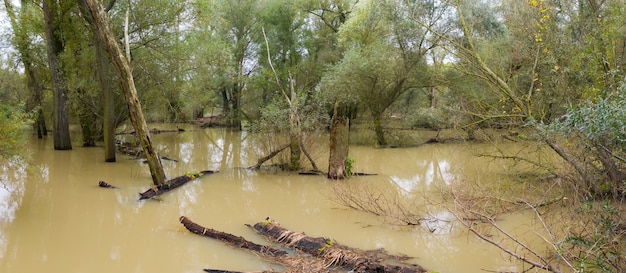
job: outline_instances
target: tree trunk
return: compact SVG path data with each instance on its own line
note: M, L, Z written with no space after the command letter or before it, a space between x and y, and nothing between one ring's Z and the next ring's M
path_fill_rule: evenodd
M607 149L601 145L596 145L596 149L598 150L598 157L605 171L609 181L611 182L612 188L613 193L616 194L624 190L624 182L626 179L626 174L620 170L613 158L612 152Z
M333 179L347 179L346 162L349 152L349 118L344 115L345 113L336 106L333 117L331 121L330 138L330 154L329 161L328 178Z
M115 108L112 81L113 76L111 74L111 64L108 58L104 44L98 33L93 19L84 1L80 0L78 2L84 19L88 22L92 30L93 36L94 46L96 50L96 68L103 99L103 133L105 156L105 162L116 162L115 145ZM110 0L105 10L106 11L110 10L114 5L116 0Z
M65 76L61 70L59 56L63 51L64 47L61 38L62 33L58 24L57 14L59 8L56 1L48 0L43 0L43 8L45 24L45 29L49 67L54 88L54 150L68 150L72 149L71 140L69 130L69 120L67 103L66 84Z
M377 113L373 111L372 112L374 126L376 137L377 145L385 147L387 144L382 126L382 120L381 122L382 113Z
M236 82L233 87L233 90L231 100L232 103L231 108L232 106L231 119L230 126L239 130L243 129L242 128L241 119L241 108L240 110L241 102L241 91L242 93L241 87L242 83L238 82Z
M143 149L148 163L153 181L156 186L164 183L166 178L160 159L153 146L148 127L145 120L135 86L130 66L113 33L107 16L101 2L93 0L84 0L94 20L97 31L104 44L105 47L117 72L128 107L130 119Z
M104 138L105 162L116 162L115 145L115 107L113 89L108 79L113 78L110 74L110 63L107 59L106 52L102 41L94 28L94 36L96 51L96 55L98 75L101 88L103 95L103 109L104 107L103 130Z

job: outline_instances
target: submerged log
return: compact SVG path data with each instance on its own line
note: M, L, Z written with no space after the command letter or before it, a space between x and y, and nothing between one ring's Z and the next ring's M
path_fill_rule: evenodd
M160 185L154 186L144 192L139 194L140 196L139 200L149 199L159 195L163 194L183 185L188 182L202 176L215 173L217 171L205 170L207 171L202 171L198 173L191 174L187 174L182 176L171 179Z
M370 173L356 172L352 172L353 173L350 175L354 176L375 176L378 174Z
M272 256L274 257L282 255L288 254L284 251L261 245L246 240L242 237L239 237L231 234L219 231L204 227L193 222L184 216L180 216L179 220L188 230L195 234L207 237L221 241L237 247L249 250L259 254ZM220 272L219 270L214 272Z
M104 188L118 188L112 185L107 183L108 182L103 181L99 181L98 186Z
M267 221L254 224L253 229L271 240L296 249L309 254L315 257L325 260L327 264L351 269L354 272L377 272L382 273L386 272L405 273L423 273L427 272L424 268L416 264L406 264L399 261L402 257L389 255L381 251L364 251L341 245L330 239L319 237L312 237L308 236L303 233L294 232L281 227L279 224L273 221ZM396 259L393 264L387 264L385 260Z
M386 254L382 251L363 251L340 245L329 239L308 237L302 233L295 233L280 227L277 223L268 221L255 224L252 228L269 239L289 247L299 250L289 254L285 251L251 242L241 237L204 227L193 222L182 215L179 220L192 233L218 240L235 247L250 251L271 262L284 266L288 273L297 273L308 272L327 273L344 272L367 273L371 272L382 273L390 272L405 273L423 273L428 272L420 266L400 263L403 257ZM216 273L244 273L242 272L228 271L212 269L204 269L205 272ZM393 260L397 261L394 265L385 264L383 260ZM255 273L264 273L269 271L261 271Z
M241 248L251 252L272 263L278 264L286 268L286 273L300 273L304 272L331 273L345 272L346 270L329 269L327 264L323 260L315 258L305 253L295 253L296 257L292 257L285 251L270 247L261 245L248 241L241 237L207 228L199 225L193 222L184 216L182 216L179 221L189 230L195 234L219 240L231 246ZM205 272L218 273L275 273L275 271L243 272L231 271L212 269L204 269Z

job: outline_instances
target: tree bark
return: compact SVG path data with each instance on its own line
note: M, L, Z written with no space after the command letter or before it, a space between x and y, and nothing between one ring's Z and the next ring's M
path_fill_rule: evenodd
M54 88L54 100L55 104L54 109L54 150L71 150L72 148L69 130L69 120L67 102L66 80L59 63L60 61L59 55L63 52L64 48L61 36L62 35L57 16L59 7L56 1L48 0L43 0L43 9L45 25L45 32L47 47L47 51L49 67Z
M93 18L98 34L102 40L122 84L122 89L128 106L129 116L146 157L150 170L153 182L156 186L164 183L166 178L160 159L157 153L154 149L147 124L143 114L129 63L119 45L111 28L108 18L100 1L90 0L84 0Z
M335 106L335 110L331 121L330 138L330 152L328 174L328 178L333 179L345 179L348 175L346 169L346 162L349 152L349 118L345 115L344 111Z

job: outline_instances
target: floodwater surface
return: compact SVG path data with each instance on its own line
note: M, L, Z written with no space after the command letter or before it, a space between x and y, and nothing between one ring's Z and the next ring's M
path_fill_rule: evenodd
M152 135L158 151L179 161L162 161L169 178L200 170L216 170L220 173L202 177L155 200L137 201L138 193L149 188L151 183L148 167L140 161L118 154L116 163L104 163L102 148L82 148L76 142L73 151L54 151L52 137L32 140L32 159L27 167L3 166L0 172L0 272L32 272L95 273L128 272L143 273L166 272L201 272L205 268L236 271L281 270L276 266L265 262L254 255L210 239L191 234L177 220L183 215L203 226L230 233L263 244L269 244L244 225L259 222L270 216L287 229L304 232L308 235L328 237L342 244L364 249L385 248L389 253L410 255L410 262L420 264L429 270L444 273L518 270L515 263L488 244L461 230L441 227L444 232L433 232L423 226L400 226L374 215L348 209L333 201L336 185L351 185L353 189L369 187L391 190L396 196L416 199L431 191L468 180L497 180L497 174L507 171L505 166L474 155L481 146L462 144L428 145L403 149L381 149L359 146L350 147L350 156L355 159L354 171L379 174L375 176L353 177L346 181L331 181L322 176L306 176L294 174L251 171L245 168L254 165L259 157L267 152L259 142L261 138L223 129L194 129L184 132ZM318 165L323 171L327 165L327 139L322 137L312 154L316 155ZM504 226L524 225L524 218L505 220ZM100 179L119 188L104 189L97 186ZM440 216L454 222L453 218L442 210Z

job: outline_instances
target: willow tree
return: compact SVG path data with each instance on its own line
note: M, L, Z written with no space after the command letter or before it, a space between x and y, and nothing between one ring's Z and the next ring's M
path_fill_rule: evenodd
M246 65L246 61L251 59L251 49L253 45L253 32L257 26L257 19L256 15L258 8L259 1L255 0L223 0L215 2L216 13L221 23L215 25L219 37L229 45L230 58L227 73L222 79L222 84L219 90L222 101L223 113L226 117L231 127L241 129L241 122L243 117L241 108L243 95L251 70L250 66Z
M431 41L433 37L428 29L412 21L408 15L424 17L428 20L436 20L440 15L437 10L427 9L422 9L427 3L420 1L365 1L358 6L339 31L341 45L348 49L344 57L332 70L335 89L341 92L346 92L369 110L373 121L377 144L384 147L387 143L382 124L384 113L401 95L409 90L423 87L430 84L426 79L428 71L424 56L437 42Z
M129 62L126 58L111 28L107 14L101 2L96 0L84 0L89 11L93 19L94 24L102 41L115 68L118 75L127 104L130 118L147 160L154 184L159 185L165 183L165 175L162 164L158 155L154 149L150 135L149 129L146 123L134 83L132 73Z
M33 43L29 37L31 31L27 27L32 26L32 22L28 22L30 18L29 14L33 8L31 4L26 1L22 1L18 12L15 8L12 2L8 0L4 0L6 10L13 33L13 43L18 52L21 61L23 65L30 97L27 104L27 112L36 109L37 114L34 120L34 125L39 139L48 134L42 105L44 88L41 77L38 77L36 71L36 56Z

